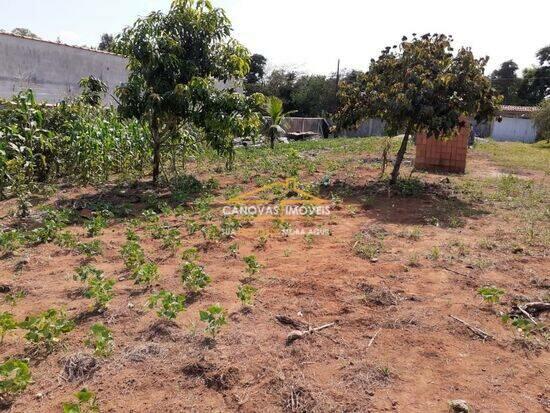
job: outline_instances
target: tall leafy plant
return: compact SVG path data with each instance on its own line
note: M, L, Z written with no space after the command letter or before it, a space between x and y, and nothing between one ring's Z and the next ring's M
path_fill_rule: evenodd
M267 126L267 135L270 140L270 145L271 149L274 149L276 139L285 133L284 124L287 116L294 112L289 112L285 113L283 109L283 101L275 96L271 96L267 98L265 106L265 111L269 118L269 123Z

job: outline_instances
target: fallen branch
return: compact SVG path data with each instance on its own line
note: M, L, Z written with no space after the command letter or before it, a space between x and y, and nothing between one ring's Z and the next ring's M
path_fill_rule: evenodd
M472 326L472 325L457 317L452 315L450 315L451 318L463 324L464 325L474 333L480 337L484 340L486 340L490 338L494 338L489 334L482 330L476 327Z
M368 347L366 348L370 348L374 342L379 333L383 330L381 329L379 329L374 335L369 342Z
M278 315L275 317L281 324L290 326L296 329L289 333L287 337L286 344L291 345L295 341L304 337L331 327L335 326L336 323L331 323L320 326L314 328L303 323L295 320L289 317L281 315Z
M544 302L531 302L521 305L517 304L517 309L530 320L533 324L538 325L537 320L533 317L543 312L550 311L550 303Z
M467 277L470 275L468 274L466 274L449 268L445 266L442 267L442 268L448 271L456 274L459 275Z

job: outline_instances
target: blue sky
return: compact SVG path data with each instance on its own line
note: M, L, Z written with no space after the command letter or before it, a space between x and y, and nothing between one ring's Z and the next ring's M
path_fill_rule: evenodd
M464 0L459 3L441 0L387 0L383 1L351 0L213 0L214 4L225 9L232 20L235 31L234 35L252 51L264 54L272 67L284 66L305 72L327 74L335 71L337 59L341 57L343 67L365 69L370 59L376 56L383 47L397 43L403 34L433 32L442 32L454 35L457 45L471 46L475 54L492 56L488 69L493 69L505 60L513 59L523 68L535 64L535 52L550 42L550 29L547 22L550 11L550 1L528 0L521 1ZM130 24L139 16L154 10L168 8L171 0L0 0L0 28L10 31L15 27L27 27L43 38L55 41L58 37L65 43L80 45L96 45L102 32L116 33L123 27Z

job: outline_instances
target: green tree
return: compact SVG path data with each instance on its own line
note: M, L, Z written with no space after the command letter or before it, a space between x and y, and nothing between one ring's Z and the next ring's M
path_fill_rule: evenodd
M35 34L30 30L26 28L14 28L11 33L15 35L28 37L31 38L38 39L42 39L37 35Z
M115 50L116 46L115 45L115 40L113 35L106 33L105 33L101 35L101 38L98 47L99 50L111 52Z
M411 41L404 36L399 46L386 47L377 60L372 60L369 71L359 76L357 82L345 83L341 86L339 96L341 104L336 121L340 127L352 127L367 118L379 118L385 121L391 136L401 131L405 133L395 161L390 183L395 184L398 178L401 164L411 135L423 130L438 139L453 132L461 123L461 116L474 116L478 122L494 115L500 100L498 93L491 86L490 80L483 74L488 58L476 59L470 49L462 48L454 55L451 45L452 37L440 34L426 34L420 37L413 36Z
M328 77L321 75L308 75L306 76L300 76L295 83L291 94L292 106L297 108L297 115L305 117L324 117L332 115L337 109L336 80L334 77Z
M494 88L503 96L503 104L514 105L519 103L518 98L518 92L521 82L516 73L519 67L513 60L509 60L502 63L499 69L493 71L490 77Z
M518 95L522 104L531 105L536 105L543 101L546 97L550 96L550 46L546 46L538 51L536 55L540 65L539 67L528 68L524 70L523 79L518 91Z
M550 143L550 100L545 100L540 104L539 109L535 115L534 120L539 135L541 139L545 139Z
M245 97L231 89L220 89L215 87L215 80L226 81L241 78L249 71L249 55L246 49L230 37L231 23L222 9L213 7L209 0L174 0L167 13L155 12L137 20L133 26L125 29L117 40L117 50L129 58L129 80L117 92L121 102L119 109L123 116L137 118L147 123L150 130L150 142L153 154L153 182L158 183L163 151L169 147L187 145L182 133L186 126L192 125L219 154L225 156L231 161L234 154L234 136L245 136L255 133L261 125L261 118L257 112L260 102L259 96Z
M250 59L250 69L248 73L245 78L245 89L249 94L256 92L255 87L258 83L262 81L265 75L265 68L267 60L263 55L259 54L253 54Z

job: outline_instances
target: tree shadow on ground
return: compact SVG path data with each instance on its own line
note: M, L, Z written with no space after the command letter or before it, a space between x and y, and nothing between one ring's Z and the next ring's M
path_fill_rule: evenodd
M394 188L389 188L387 180L368 181L365 185L352 185L339 181L323 187L320 192L321 196L329 199L333 196L339 196L344 203L359 204L363 209L369 211L380 222L407 225L424 225L429 224L441 227L454 228L464 226L465 218L477 219L490 213L481 203L470 202L461 198L457 190L445 179L438 183L427 183L415 178L401 179Z

